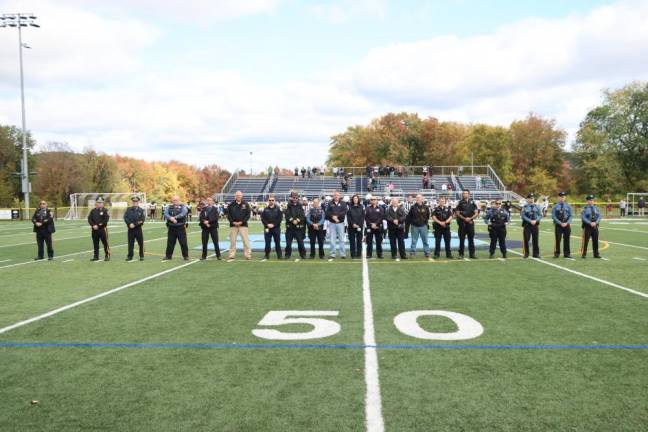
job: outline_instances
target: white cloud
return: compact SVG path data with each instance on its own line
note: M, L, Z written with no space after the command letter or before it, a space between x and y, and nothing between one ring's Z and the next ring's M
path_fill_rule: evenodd
M623 2L593 10L589 15L550 20L524 20L476 37L445 36L411 43L376 47L357 63L327 71L319 70L298 80L262 84L237 69L219 70L196 67L197 62L178 62L172 69L146 65L143 57L164 30L140 18L124 21L69 6L60 10L43 1L43 28L28 32L35 49L27 54L27 121L40 142L66 141L77 150L90 146L103 151L153 159L178 159L200 165L217 163L230 169L249 167L249 151L254 151L254 169L262 169L273 163L285 166L320 164L326 159L330 136L389 111L413 111L447 120L490 123L506 125L532 111L555 119L572 134L587 111L600 101L600 89L622 85L633 79L648 79L648 71L643 64L648 52L648 6L637 2ZM17 64L11 61L0 64L0 124L20 124L20 113L17 89ZM3 37L0 41L0 57L15 59L15 42ZM81 32L65 20L82 18L90 27Z
M385 0L340 0L335 2L319 3L313 5L308 8L309 12L314 16L324 21L334 24L346 23L350 21L354 18L370 17L375 18L384 18L387 13L389 3Z

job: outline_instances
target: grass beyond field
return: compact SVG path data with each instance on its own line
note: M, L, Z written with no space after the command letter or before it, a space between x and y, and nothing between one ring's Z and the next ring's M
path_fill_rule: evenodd
M258 251L253 261L197 261L199 236L194 222L189 231L191 260L160 261L166 242L166 228L160 223L145 224L146 261L125 262L125 229L118 223L111 230L113 261L90 263L92 245L88 227L82 222L58 222L54 241L56 260L34 262L35 246L30 223L0 223L0 431L90 430L349 431L379 430L398 431L632 431L645 430L648 415L648 220L609 220L602 224L601 247L604 260L552 258L553 238L551 223L541 225L542 260L524 260L512 249L508 260L488 259L487 251L479 249L478 260L427 262L421 258L405 261L369 260L364 285L362 260L262 261ZM464 340L441 340L443 336L476 323L484 331ZM509 240L521 241L521 228L516 220L509 227ZM578 256L580 228L574 225L572 254ZM458 313L467 320L458 325L441 313ZM229 228L220 228L221 240L226 239ZM254 223L250 230L260 234L260 226ZM302 323L290 323L290 319L302 317Z

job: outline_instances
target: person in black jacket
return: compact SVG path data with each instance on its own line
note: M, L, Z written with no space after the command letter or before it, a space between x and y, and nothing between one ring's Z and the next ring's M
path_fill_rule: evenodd
M310 258L314 260L316 243L319 247L319 258L323 259L325 255L324 250L324 241L326 232L324 229L325 215L325 211L321 208L319 199L315 198L313 201L306 218L307 222L309 239L310 241Z
M285 211L286 227L286 232L285 236L286 240L285 255L284 253L285 259L290 259L292 251L292 243L293 239L297 239L298 248L301 259L305 259L306 253L304 243L305 230L306 224L306 217L302 206L298 201L298 194L295 192L291 192L288 205Z
M34 224L33 230L36 234L36 237L38 249L38 254L35 260L40 260L44 259L44 245L46 244L47 248L48 260L53 260L54 254L52 243L52 235L55 231L54 219L53 218L50 210L47 206L47 202L43 200L39 202L39 207L35 212L32 218L33 226Z
M407 259L404 242L406 214L404 208L399 203L398 198L392 198L390 205L386 210L385 219L387 220L388 228L388 233L390 244L392 259L396 259L398 261L401 259ZM400 254L400 259L396 256Z
M350 206L349 204L347 215L347 227L350 244L350 250L351 258L353 259L362 257L362 243L365 212L364 208L360 201L360 198L358 194L352 196Z
M248 221L251 215L251 208L249 204L243 200L243 195L241 191L237 191L235 194L235 200L230 203L227 208L227 215L230 226L230 245L228 261L232 261L235 259L236 249L236 243L238 235L240 234L244 245L244 255L246 260L251 260L251 249L249 240L248 225Z
M419 237L421 238L423 246L424 256L429 259L428 230L428 226L430 215L430 209L423 201L423 195L417 194L415 203L411 205L407 215L407 220L411 230L411 237L410 256L413 257L416 255L416 249Z
M476 259L474 242L475 230L475 225L474 221L479 215L479 210L474 202L470 197L470 192L467 190L463 190L462 198L457 205L455 210L458 226L459 244L459 259L464 259L464 248L465 238L468 237L468 241L469 255L471 259Z
M274 240L276 254L278 259L282 259L282 252L280 242L280 228L282 220L282 211L276 203L275 194L270 194L268 198L268 204L262 212L261 215L261 220L264 227L265 253L265 260L269 259L271 248L271 242Z
M207 255L208 245L210 237L214 246L215 253L218 260L221 260L221 253L219 245L218 229L219 211L214 202L213 197L207 197L207 205L200 210L199 217L199 221L201 229L202 251L201 260L207 259Z
M326 208L326 218L329 222L328 228L330 237L330 251L329 258L334 259L339 252L340 258L345 259L345 248L344 223L348 209L347 203L346 203L340 199L340 193L335 190L332 201L329 202Z
M142 227L145 221L145 211L139 205L139 197L135 196L131 197L132 206L127 209L124 215L124 221L127 226L128 251L126 261L132 261L134 253L134 244L137 239L139 251L139 257L140 261L144 260L143 232Z
M450 228L453 217L453 212L450 206L448 205L445 197L440 197L438 204L434 209L432 213L433 226L435 239L434 259L438 259L440 255L441 240L443 239L445 248L446 258L451 259L453 258L451 251L451 235Z
M368 259L372 258L373 246L373 239L375 239L377 256L380 260L383 258L382 242L383 238L383 221L385 217L385 213L384 208L378 205L377 196L368 196L369 204L365 209L366 237L367 246L366 253Z
M90 211L87 219L93 231L91 231L94 249L94 254L91 261L99 261L99 243L101 240L105 254L104 261L110 261L110 251L108 239L108 227L107 227L110 217L108 211L104 207L104 200L100 196L95 203L95 208Z

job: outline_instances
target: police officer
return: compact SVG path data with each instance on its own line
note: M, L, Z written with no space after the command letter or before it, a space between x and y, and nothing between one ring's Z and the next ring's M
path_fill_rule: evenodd
M389 206L386 211L385 216L388 226L388 233L390 244L392 259L398 261L407 259L404 242L405 232L405 227L406 215L403 206L399 204L398 198L392 198ZM400 258L397 257L397 252L400 256Z
M383 238L383 221L385 217L385 213L384 208L378 205L377 196L368 195L369 204L365 210L366 234L366 254L367 258L372 258L373 248L373 241L375 238L376 246L376 252L379 259L383 258L382 242Z
M587 204L583 209L581 213L582 225L583 232L582 236L581 253L582 258L586 258L588 245L590 237L592 241L592 247L594 255L594 258L601 258L598 248L599 228L601 217L600 209L593 204L594 196L589 194L586 198Z
M570 251L570 247L571 225L573 213L572 208L566 201L566 192L559 192L559 202L552 208L552 217L555 229L554 258L560 258L561 240L563 243L563 256L566 258L571 258Z
M325 233L324 229L325 217L325 212L321 207L319 198L314 198L306 218L308 229L308 234L310 242L310 258L315 259L315 248L317 242L319 253L319 258L322 259L325 257L324 247Z
M139 206L139 197L135 196L131 197L132 206L127 209L124 215L124 221L127 225L128 251L126 261L132 261L134 253L134 246L135 240L137 240L139 251L139 260L143 262L144 258L143 231L142 228L146 218L144 209Z
M280 208L276 203L276 199L274 194L270 194L268 198L268 204L261 213L261 220L264 227L265 253L264 260L268 260L270 254L272 241L274 240L276 254L278 259L282 259L282 252L280 242L280 228L283 216Z
M425 258L430 259L429 255L428 232L428 225L430 217L430 209L423 201L423 197L421 194L417 194L415 203L411 205L407 215L407 219L411 232L410 258L416 256L416 249L419 236L421 239Z
M189 260L186 229L187 216L188 212L187 207L181 203L178 195L172 197L172 203L165 208L164 215L168 229L167 240L167 244L165 256L161 261L166 261L171 260L175 247L176 241L180 244L182 255L185 261Z
M462 198L457 205L455 212L457 218L459 241L459 259L464 259L464 246L465 238L468 237L468 241L469 255L471 259L476 259L475 252L474 237L475 233L474 226L474 220L479 216L479 210L476 204L470 197L470 192L467 190L463 190L462 194Z
M488 224L488 230L490 238L489 257L493 259L497 243L499 242L499 247L503 258L507 258L506 237L506 226L510 221L510 215L506 210L502 208L502 201L498 198L495 202L495 206L490 208L486 213L483 220Z
M306 253L304 244L304 240L306 223L306 217L302 206L298 201L298 194L295 192L291 192L288 205L285 212L286 226L286 231L285 236L286 240L285 255L284 253L285 259L290 259L292 251L292 242L294 238L297 242L299 252L301 259L305 259Z
M539 224L542 218L542 213L540 207L535 204L535 195L531 193L527 195L527 201L521 210L521 214L523 230L523 236L524 258L528 258L529 254L529 240L531 239L533 243L532 249L532 256L535 258L540 258L539 249Z
M447 203L446 197L439 197L439 203L434 209L432 213L433 226L435 239L434 259L438 259L440 255L441 240L443 239L445 248L446 258L451 259L453 258L451 251L451 235L450 228L453 217L453 212L451 208Z
M221 260L221 253L219 245L218 229L219 227L219 211L214 202L213 197L207 197L207 205L200 210L199 217L199 221L201 229L202 251L201 260L205 260L207 257L207 250L210 237L214 246L215 253L218 260Z
M230 203L227 208L227 215L230 226L230 247L228 255L228 262L235 260L236 248L236 242L239 234L243 242L245 260L251 260L251 248L249 238L248 222L251 215L251 206L247 202L243 200L243 195L241 191L237 191L235 194L235 200Z
M54 254L52 243L52 235L55 231L54 219L53 218L50 210L47 206L47 201L41 200L39 204L39 207L35 212L32 218L33 226L34 224L33 230L36 234L36 237L38 249L38 254L35 260L40 260L44 259L44 245L48 246L47 247L48 260L53 260Z
M107 227L110 217L106 208L104 208L104 201L102 197L99 197L95 203L95 208L90 211L87 220L92 229L91 231L94 249L94 254L91 261L99 261L99 242L101 241L105 254L104 261L110 261L110 251L108 239L108 227Z

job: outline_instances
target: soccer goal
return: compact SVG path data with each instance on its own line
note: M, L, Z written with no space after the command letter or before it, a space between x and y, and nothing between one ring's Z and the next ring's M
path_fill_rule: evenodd
M95 207L96 200L101 197L104 201L104 206L109 209L111 218L122 218L126 209L130 206L132 196L139 196L141 206L146 210L148 206L146 199L146 193L141 192L129 193L105 193L94 192L90 193L75 193L70 195L70 208L64 220L77 220L87 218L90 210Z
M645 208L640 208L639 204L641 199L646 203L648 203L648 193L642 193L632 192L627 194L626 203L627 201L627 216L645 216L648 214L648 210Z

